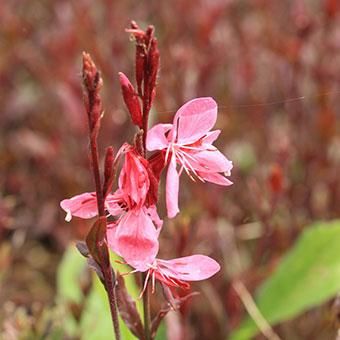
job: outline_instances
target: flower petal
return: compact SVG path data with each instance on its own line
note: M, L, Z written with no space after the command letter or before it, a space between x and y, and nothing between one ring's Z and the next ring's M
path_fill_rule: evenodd
M191 256L183 257L170 260L161 260L157 259L157 263L159 268L159 272L166 276L174 278L178 280L187 281L197 281L206 279L212 276L220 270L220 265L216 261L209 257L204 255L193 255Z
M212 173L198 172L198 175L204 179L206 181L220 185L227 186L231 185L234 183L222 175L218 173Z
M215 131L208 132L204 138L203 139L203 144L211 144L217 139L221 132L221 130L213 130Z
M123 193L121 189L117 189L114 194L109 194L106 199L105 202L105 206L111 216L116 216L121 215L124 211L125 210L121 207L127 203L124 201L124 197Z
M176 159L174 155L173 155L169 164L166 181L166 202L168 217L171 218L175 217L179 211L178 205L179 183L179 176L176 169Z
M96 192L90 193L84 193L73 197L69 199L65 199L60 202L61 207L67 214L65 219L68 223L72 218L72 216L80 217L81 218L88 219L94 217L98 214Z
M148 151L161 150L167 148L169 143L166 134L171 129L173 125L171 124L157 124L149 130L148 131L146 143L146 147Z
M231 161L226 158L221 152L214 148L215 149L201 151L196 153L192 155L192 160L191 158L190 163L194 169L198 171L209 172L225 172L230 175L230 172L233 166Z
M180 144L185 144L192 143L196 141L209 131L214 125L216 121L217 117L217 104L212 98L208 97L201 98L197 98L190 101L183 105L177 112L174 119L174 131L177 131L177 136L173 136L173 138L177 137L177 142Z
M159 232L163 224L163 220L161 220L157 212L156 206L154 205L144 208L146 212L150 217L156 226Z
M109 246L112 250L113 251L120 256L122 256L121 255L118 250L118 249L115 248L115 242L117 227L117 222L112 222L107 224L107 241Z
M140 271L146 271L154 260L158 252L159 247L158 238L158 233L151 219L142 208L137 210L132 210L128 212L122 217L117 226L112 246L112 249L121 255L128 264Z
M143 158L131 147L125 154L125 161L119 176L119 187L122 191L125 196L125 200L127 201L130 199L139 206L142 206L144 203L149 190L150 183L149 178L148 172L146 168L147 164L147 160Z

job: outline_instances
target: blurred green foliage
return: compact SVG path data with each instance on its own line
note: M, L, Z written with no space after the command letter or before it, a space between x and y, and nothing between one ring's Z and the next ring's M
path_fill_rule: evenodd
M336 295L340 288L340 258L339 254L340 236L340 220L336 220L329 222L322 222L314 224L307 228L302 234L294 247L288 252L274 272L263 284L258 291L256 302L259 309L267 321L273 325L297 316L308 309L324 302ZM243 340L251 338L259 331L254 321L249 318L230 336L234 340Z
M86 261L78 252L75 245L71 245L66 251L58 270L57 280L58 284L57 295L58 303L62 304L66 310L64 322L65 332L73 336L79 336L85 340L100 340L113 339L114 337L110 312L106 293L102 284L94 273L92 273L92 284L90 290L85 296L82 291L81 286L82 277L88 269ZM127 275L125 279L126 288L133 298L137 298L139 291L134 279L133 275ZM136 339L127 328L124 323L120 320L122 339L131 340ZM72 308L66 308L71 305L76 303L81 309L78 321L72 312ZM129 268L121 264L120 269L124 272L128 272ZM141 301L137 299L137 308L142 311ZM113 254L112 259L113 261L117 259Z

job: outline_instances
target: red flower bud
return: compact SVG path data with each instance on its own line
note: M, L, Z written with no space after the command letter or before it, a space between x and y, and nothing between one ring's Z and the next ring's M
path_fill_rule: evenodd
M114 177L114 151L112 146L109 146L106 150L104 165L104 176L103 195L105 199L107 195L108 195L112 188Z
M124 74L120 72L119 74L119 78L123 95L124 101L129 111L132 120L134 124L142 128L143 124L142 119L142 114L140 104L138 98L138 96L133 86L129 80Z
M160 55L157 44L157 40L156 39L152 39L148 57L149 79L149 87L150 95L149 93L150 102L150 106L151 106L154 95L155 97L155 92L157 73L158 72Z

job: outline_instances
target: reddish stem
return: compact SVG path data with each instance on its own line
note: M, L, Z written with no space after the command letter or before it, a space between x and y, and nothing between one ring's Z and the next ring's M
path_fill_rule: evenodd
M83 79L86 92L86 96L84 98L87 111L90 137L90 144L91 162L96 189L98 213L100 218L106 218L105 213L105 200L101 180L99 164L99 159L97 142L97 138L100 125L101 113L102 107L99 92L102 85L102 80L96 67L89 54L83 53ZM120 334L118 314L116 293L112 270L110 263L109 255L107 254L106 258L100 258L100 265L104 278L104 283L108 296L112 321L116 340L121 340ZM105 245L107 244L106 233L105 231ZM101 250L97 253L101 254Z

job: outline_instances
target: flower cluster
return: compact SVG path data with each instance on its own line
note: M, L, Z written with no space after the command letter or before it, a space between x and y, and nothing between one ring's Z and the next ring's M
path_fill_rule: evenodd
M136 68L137 92L124 73L119 73L119 78L125 103L129 111L133 123L140 129L132 144L125 143L114 156L111 148L107 154L109 171L113 166L120 169L116 190L112 190L113 180L108 173L105 189L94 192L84 193L62 201L60 205L66 213L66 221L70 221L73 216L88 219L97 216L99 211L104 209L107 218L106 239L108 246L136 271L146 273L145 285L152 279L153 287L156 279L171 287L188 287L188 281L202 280L211 277L221 268L216 261L204 255L196 255L168 260L157 259L159 248L159 237L163 223L157 212L158 189L162 170L167 168L166 185L166 198L167 214L169 218L174 218L178 213L179 178L184 171L192 180L206 181L226 186L233 183L225 177L230 175L232 164L213 144L221 132L217 130L211 131L217 119L217 103L211 98L196 98L183 105L176 113L172 124L158 124L147 131L148 116L155 93L156 78L159 60L159 55L152 28L144 32L132 23L132 28L128 30L137 41ZM98 130L96 120L91 126L91 114L90 116L90 129ZM103 200L102 209L100 209L99 199ZM91 90L85 81L86 86L91 95ZM147 151L152 153L147 156Z
M149 271L150 275L168 285L187 287L186 281L192 281L205 279L216 273L219 269L217 262L207 256L199 255L190 256L167 261L156 258L159 248L159 236L163 222L158 215L156 204L151 196L154 196L154 187L151 183L159 181L159 174L155 174L155 168L162 168L167 167L166 190L166 198L168 217L172 218L179 212L178 203L179 179L184 170L191 179L197 178L202 181L207 181L226 186L232 184L224 175L229 176L233 164L212 144L219 134L220 130L210 131L215 123L217 114L217 104L212 98L198 98L192 100L181 107L177 112L174 118L173 124L159 124L150 129L147 138L147 150L152 151L158 150L157 157L151 156L149 160L143 157L137 150L136 146L124 144L115 157L124 157L124 162L122 166L118 180L118 189L114 192L107 195L105 201L105 207L108 214L114 217L115 221L108 224L107 233L108 244L113 251L122 257L127 263L138 271ZM97 215L97 203L96 194L92 192L79 195L62 201L60 206L66 211L66 220L70 221L72 216L84 218L91 218Z

